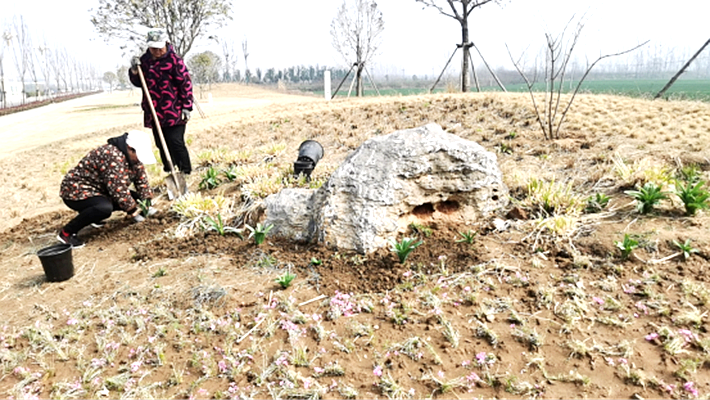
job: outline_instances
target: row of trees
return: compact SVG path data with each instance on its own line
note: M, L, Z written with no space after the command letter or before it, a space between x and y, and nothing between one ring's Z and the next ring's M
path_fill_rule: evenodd
M80 91L91 91L100 89L101 83L99 73L91 64L74 58L65 48L52 46L45 41L37 38L25 22L22 16L16 16L4 21L1 26L2 38L0 42L0 103L4 109L11 103L18 103L23 104L31 97L46 97L59 92L64 93L70 93ZM9 87L9 76L17 76L11 81L20 83L17 93Z

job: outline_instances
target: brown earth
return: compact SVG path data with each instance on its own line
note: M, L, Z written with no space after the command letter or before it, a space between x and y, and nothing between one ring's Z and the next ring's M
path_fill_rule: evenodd
M248 239L197 230L184 238L175 233L181 221L163 195L157 201L158 215L140 224L130 223L116 212L105 228L82 231L87 246L72 252L76 276L62 283L47 283L36 251L55 242L56 231L74 215L56 198L61 175L87 151L127 129L138 128L137 92L99 95L50 108L0 118L0 128L9 139L2 152L2 210L0 302L2 313L0 394L17 398L270 398L472 398L690 398L710 395L707 268L710 250L707 213L686 217L677 198L666 201L652 214L640 215L624 191L652 176L676 173L680 165L696 164L707 181L710 105L692 102L656 102L609 96L580 95L571 111L559 140L543 141L526 95L483 93L337 100L333 101L237 86L214 87L212 103L201 102L206 119L196 113L187 130L196 170L189 180L192 191L244 201L247 182L226 183L208 192L197 188L207 166L224 163L222 153L244 151L238 165L287 170L304 138L318 140L326 150L314 178L325 179L349 153L369 137L434 122L497 153L513 202L496 217L471 226L457 225L438 213L419 215L419 228L406 232L424 241L403 264L386 248L367 255L270 238L260 246ZM530 176L567 185L583 198L601 192L611 197L610 205L600 213L581 214L561 233L543 225L542 212L527 199ZM614 243L628 233L641 244L628 259L622 259ZM697 251L684 261L673 242L689 240ZM283 290L274 280L288 271L298 275L292 286ZM472 244L462 241L461 232L477 232ZM162 178L157 168L150 173L158 188ZM632 172L618 173L621 158Z

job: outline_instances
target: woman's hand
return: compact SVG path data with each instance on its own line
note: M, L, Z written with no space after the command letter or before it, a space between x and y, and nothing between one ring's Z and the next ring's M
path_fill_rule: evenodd
M134 220L136 222L143 222L145 219L141 213L141 209L139 208L132 213L127 213L126 218L130 218Z

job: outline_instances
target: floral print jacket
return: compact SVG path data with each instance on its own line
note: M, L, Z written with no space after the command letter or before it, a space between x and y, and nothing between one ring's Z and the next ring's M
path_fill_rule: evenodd
M181 119L182 109L193 110L193 89L191 79L187 68L184 62L174 51L172 45L167 44L167 54L157 59L153 60L151 55L147 50L140 58L141 63L140 67L143 71L147 86L161 127L170 127L186 123ZM146 97L143 95L142 107L144 114L144 127L153 128L153 118ZM135 87L143 88L138 74L134 74L129 70L129 79Z
M131 166L127 158L119 148L110 144L106 144L88 153L78 164L65 175L60 187L60 195L62 199L75 201L84 200L91 197L102 196L109 198L121 209L129 213L135 212L138 205L131 195L129 187L133 183L140 199L151 199L152 195L144 166L139 162Z

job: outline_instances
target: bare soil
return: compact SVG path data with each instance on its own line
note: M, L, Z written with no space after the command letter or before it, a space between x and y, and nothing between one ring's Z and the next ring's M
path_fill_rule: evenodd
M140 126L139 92L106 94L0 118L0 129L10 138L0 154L2 211L0 302L3 317L0 340L0 394L20 398L340 398L523 398L707 398L710 394L707 267L710 254L707 212L687 217L677 197L663 202L653 214L641 215L625 191L654 174L675 174L680 166L697 165L704 180L708 180L710 105L693 102L656 102L609 96L581 95L572 108L558 140L543 140L527 95L481 93L337 100L329 103L319 98L239 86L214 87L212 102L200 101L205 119L197 112L187 128L196 171L189 178L191 191L243 200L244 183L226 183L207 192L198 188L202 173L215 162L202 154L220 149L252 151L241 164L261 166L267 161L285 167L294 161L300 141L315 138L326 148L315 177L325 179L349 153L370 137L433 122L496 153L511 194L511 205L491 219L464 227L436 213L419 216L419 228L405 233L424 241L403 264L388 248L365 255L270 237L264 243L204 230L183 238L174 233L181 220L163 194L157 199L158 215L136 225L116 212L103 229L87 228L79 234L88 244L72 252L76 276L62 283L47 282L36 251L55 242L56 231L75 214L62 205L57 194L63 171L107 138ZM603 212L582 214L564 234L542 227L542 214L526 200L530 176L567 185L582 197L604 192L612 200ZM630 257L623 259L614 243L630 233L640 244ZM674 243L689 240L696 251L685 261ZM274 280L288 271L298 276L286 290ZM634 171L624 176L617 172L620 158ZM476 232L473 244L462 241L461 232ZM158 191L161 173L153 171Z

